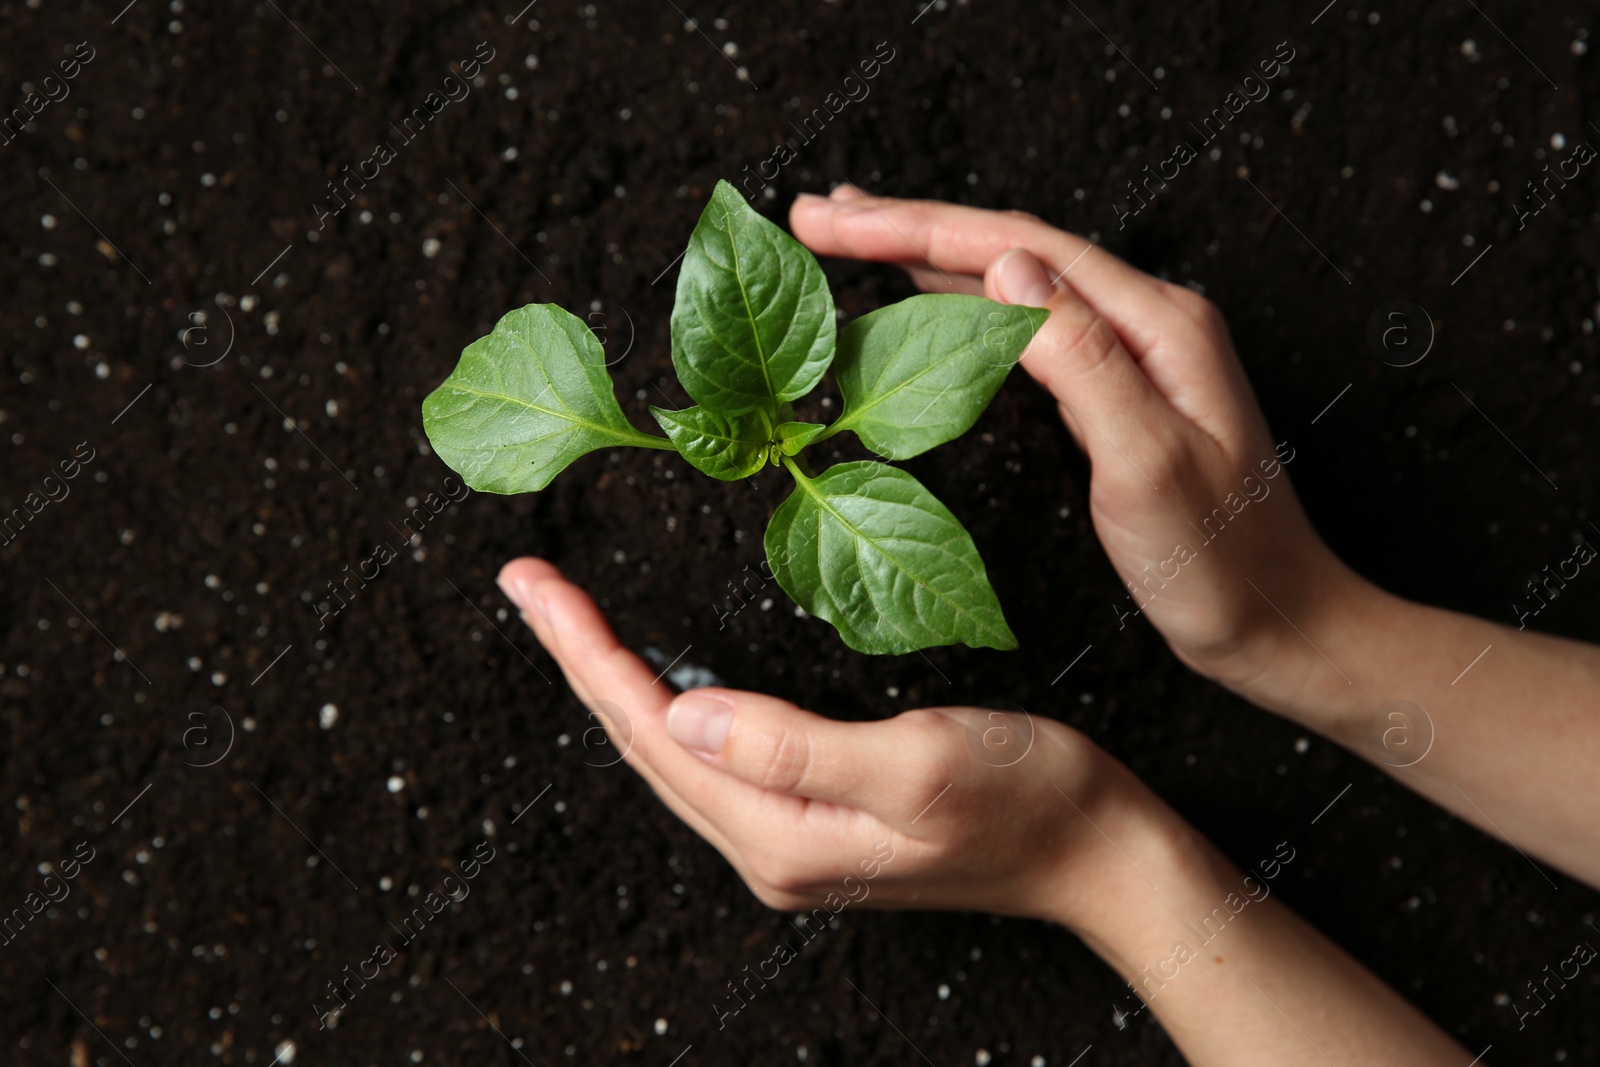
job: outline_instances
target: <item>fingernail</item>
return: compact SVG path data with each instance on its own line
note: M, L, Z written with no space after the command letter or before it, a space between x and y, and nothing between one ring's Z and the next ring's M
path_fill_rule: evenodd
M519 576L508 579L498 578L497 582L504 593L522 613L534 615L541 621L549 621L545 609L532 584Z
M728 703L689 691L675 699L668 711L666 726L669 736L686 747L712 754L720 753L730 728L733 709Z
M1012 305L1046 306L1054 295L1054 287L1040 262L1026 249L1014 248L1003 255L994 267L996 289L1004 302Z
M808 192L802 192L796 195L796 202L817 203L826 202L826 198L820 195Z
M832 188L828 199L833 210L839 213L854 213L877 209L869 198L868 194L853 183L845 182Z

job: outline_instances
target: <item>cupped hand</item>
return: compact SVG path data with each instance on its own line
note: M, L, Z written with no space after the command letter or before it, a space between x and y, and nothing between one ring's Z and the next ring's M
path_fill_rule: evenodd
M672 810L725 856L760 900L774 908L798 912L821 905L836 913L849 903L872 907L974 910L1051 919L1073 927L1127 860L1117 849L1140 852L1165 829L1164 809L1131 773L1079 733L1051 720L974 708L937 708L906 712L886 721L840 724L769 695L718 688L675 693L617 639L590 598L542 559L523 558L505 565L498 582L561 668L575 693L599 717L628 762Z
M1003 302L1047 307L1052 312L1020 363L1057 400L1063 421L1091 461L1090 509L1096 532L1128 591L1106 610L1124 626L1144 613L1187 665L1246 692L1263 671L1302 650L1285 617L1310 627L1353 577L1317 537L1294 493L1284 466L1295 458L1294 442L1272 437L1216 307L1192 290L1152 278L1085 240L1024 213L983 210L937 202L871 197L846 184L829 197L801 196L789 214L795 236L818 254L897 263L926 291L979 293Z

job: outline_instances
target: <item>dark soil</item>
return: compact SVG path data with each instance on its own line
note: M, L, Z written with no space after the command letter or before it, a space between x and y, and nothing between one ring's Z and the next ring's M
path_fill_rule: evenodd
M730 1064L997 1063L1165 1064L1182 1061L1149 1016L1117 1029L1118 979L1072 937L1039 924L971 915L848 913L721 1033L711 1006L739 969L768 955L783 926L636 777L583 744L590 722L492 583L505 558L547 555L598 597L627 641L842 718L880 716L925 703L1004 702L1065 720L1105 744L1243 864L1287 838L1300 850L1284 897L1448 1030L1496 1063L1596 1062L1600 1040L1593 973L1520 1029L1507 999L1589 933L1597 896L1430 806L1364 763L1236 700L1183 670L1145 623L1116 629L1118 586L1085 518L1086 469L1041 391L1018 375L968 437L907 465L974 533L1022 649L864 658L775 592L717 628L726 584L755 563L782 478L716 484L661 453L593 454L537 497L472 497L427 520L423 534L321 629L315 603L371 553L449 474L421 437L419 401L506 309L536 300L600 313L625 409L643 427L649 402L681 401L667 355L674 262L714 182L758 163L882 41L896 56L757 203L780 220L792 194L848 178L876 191L1033 211L1219 301L1317 524L1356 566L1400 593L1506 621L1529 575L1567 556L1596 509L1597 181L1590 167L1519 231L1515 200L1543 166L1599 138L1589 12L1574 4L1308 4L1077 5L736 3L712 10L653 3L542 3L527 13L431 0L358 4L64 3L0 3L1 107L12 108L81 41L95 57L0 155L5 181L1 503L9 514L84 442L94 459L3 549L4 910L16 907L83 841L95 851L64 899L0 949L0 1058L19 1064L271 1063L287 1039L300 1063L637 1063ZM1218 143L1121 231L1113 202L1284 40L1298 56ZM320 1033L312 1005L462 859L487 838L495 852L464 901L442 912ZM1398 299L1425 307L1438 338L1420 365L1387 367L1367 345L1368 318ZM912 292L889 268L825 262L842 310L855 315ZM483 43L495 52L469 97L447 104L409 143L394 128ZM1600 576L1586 575L1534 622L1541 630L1600 640ZM327 185L388 140L396 157L336 216Z

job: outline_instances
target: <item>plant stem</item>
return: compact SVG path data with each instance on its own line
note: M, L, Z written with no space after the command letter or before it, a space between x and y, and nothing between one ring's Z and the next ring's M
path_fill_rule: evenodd
M828 425L825 429L809 442L807 446L819 444L827 440L843 429L849 428L843 425L842 418Z
M636 431L634 438L622 443L640 447L671 451L678 451L668 438Z
M809 485L813 479L806 473L801 456L791 457L787 455L780 456L783 465L800 484Z

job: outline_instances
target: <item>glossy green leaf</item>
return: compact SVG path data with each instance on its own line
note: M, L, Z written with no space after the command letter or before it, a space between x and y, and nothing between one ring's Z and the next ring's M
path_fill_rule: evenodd
M919 295L864 315L847 326L840 340L835 373L844 401L843 411L827 435L852 429L869 449L890 459L907 459L963 434L974 424L1049 313L1043 309L1003 304L973 295Z
M637 431L627 420L616 400L601 344L582 320L553 304L533 304L505 314L490 333L468 345L454 371L423 403L424 429L435 452L476 491L509 494L540 490L575 459L595 449L623 445L670 448L669 441Z
M701 406L729 415L760 409L775 414L780 403L799 398L814 388L834 356L837 330L834 303L821 270L811 253L776 225L759 215L732 185L720 180L692 235L683 260L671 322L672 360L682 386Z
M779 423L774 433L775 442L779 445L781 454L792 456L797 454L826 428L825 424L794 421Z
M699 405L677 411L654 407L650 411L680 453L695 468L715 478L732 481L746 478L760 470L767 461L772 434L767 416L760 410L734 416L724 416Z
M849 647L870 654L893 654L960 642L971 646L1010 649L1017 647L972 539L956 518L917 480L902 470L872 461L837 464L813 479L800 472L792 460L785 460L799 485L775 512L764 537L769 563L781 587L807 611L834 624Z

